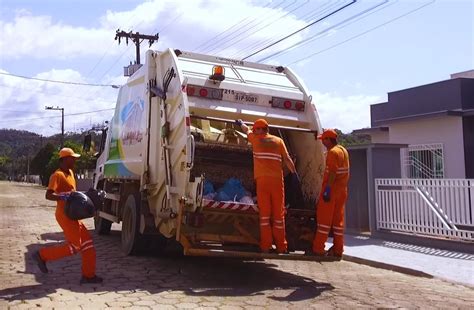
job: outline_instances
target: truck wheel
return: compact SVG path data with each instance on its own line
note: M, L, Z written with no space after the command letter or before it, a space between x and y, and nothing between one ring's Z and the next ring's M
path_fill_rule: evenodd
M101 217L100 217L96 214L94 217L94 222L95 232L99 235L106 235L110 233L111 229L112 222L108 220Z
M127 199L123 209L122 226L121 239L122 251L127 255L131 255L136 254L139 249L139 244L142 238L141 234L139 232L139 221L140 199L140 194L130 194Z

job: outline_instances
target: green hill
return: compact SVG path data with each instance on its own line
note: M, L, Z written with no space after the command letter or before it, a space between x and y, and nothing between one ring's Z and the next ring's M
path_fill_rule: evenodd
M18 179L27 174L36 174L35 168L38 164L32 166L31 164L36 155L47 146L52 151L60 149L60 134L56 135L45 137L35 133L27 131L10 129L0 129L0 179L6 179L10 176L14 179ZM86 133L65 133L64 140L77 146L76 148L83 144L84 137ZM99 142L99 137L94 134L94 141L98 146ZM44 159L45 162L39 163L45 166L49 163Z

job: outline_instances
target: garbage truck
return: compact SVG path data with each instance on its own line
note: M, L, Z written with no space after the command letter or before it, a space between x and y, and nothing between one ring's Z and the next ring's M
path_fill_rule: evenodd
M287 67L256 63L171 49L161 51L146 51L145 64L134 67L133 72L127 71L128 81L120 88L113 117L104 132L94 175L94 188L105 192L105 200L98 208L94 221L96 233L104 234L110 233L112 223L121 223L121 248L126 255L133 254L143 248L149 240L162 240L159 244L164 247L172 241L179 245L185 256L217 256L304 259L303 251L310 249L315 229L315 204L319 196L324 166L324 155L322 143L315 140L315 134L321 131L317 108L302 81ZM261 117L269 123L269 132L282 138L295 162L300 179L300 187L287 190L287 198L298 193L300 197L286 202L286 226L289 254L259 253L259 210L253 174L253 160L252 149L240 127L233 122L241 118L248 126ZM230 193L221 190L230 184Z

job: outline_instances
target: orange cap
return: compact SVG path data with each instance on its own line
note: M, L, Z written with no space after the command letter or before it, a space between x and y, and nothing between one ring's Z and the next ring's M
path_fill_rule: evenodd
M79 158L81 155L76 153L70 148L62 148L59 153L59 156L60 158L69 157Z
M338 135L334 129L325 129L322 134L317 136L317 139L332 138L336 139Z
M266 128L268 127L268 123L263 119L259 119L255 121L253 127L254 129L259 128Z

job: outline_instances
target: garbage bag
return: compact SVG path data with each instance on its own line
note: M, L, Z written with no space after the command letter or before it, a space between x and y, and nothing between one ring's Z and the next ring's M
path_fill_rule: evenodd
M214 193L215 191L214 187L212 182L206 179L204 182L203 195L208 195L206 194Z
M239 180L235 178L231 178L226 181L222 187L217 190L216 200L223 201L239 201L242 197L247 195L248 193L243 186L240 180Z
M203 195L203 199L210 200L214 200L214 199L216 195L216 193L214 192L210 193L209 193L205 195Z
M95 211L94 204L90 198L86 194L82 192L72 192L69 197L67 201L64 209L66 216L73 220L78 220L93 217Z
M252 198L253 197L248 196L244 196L238 201L241 203L252 205L254 202Z
M229 196L226 192L222 191L218 191L216 195L214 196L214 200L219 201L231 201L233 200L231 196Z
M94 205L94 208L97 212L97 210L101 210L104 204L105 200L106 193L102 190L97 190L93 188L90 188L85 194L91 199Z

